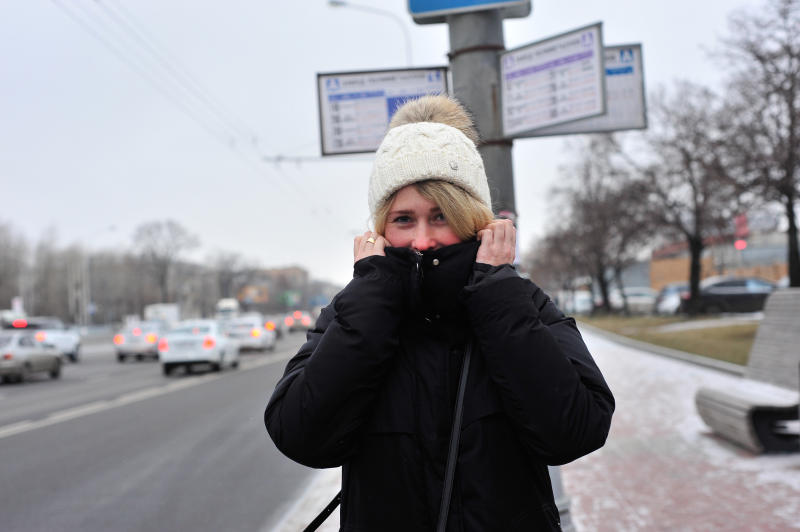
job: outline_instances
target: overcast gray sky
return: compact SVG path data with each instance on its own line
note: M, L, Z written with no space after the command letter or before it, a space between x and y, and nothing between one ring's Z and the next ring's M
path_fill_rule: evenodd
M253 0L171 2L148 0L0 0L0 195L3 199L0 220L11 223L34 243L50 227L55 227L61 244L81 243L94 249L130 247L133 230L142 222L173 218L199 237L203 246L191 255L198 260L216 250L235 251L267 267L295 264L306 267L314 277L345 284L352 274L352 236L367 229L368 213L366 195L371 155L340 157L319 162L274 164L262 162L261 156L316 156L320 154L315 80L317 72L381 69L406 66L405 35L395 19L344 7L332 8L323 0L288 2ZM717 87L724 74L703 50L713 48L727 31L727 15L736 8L759 6L755 0L673 0L665 3L634 0L537 0L529 18L505 21L505 45L511 48L601 20L606 45L642 43L646 90L682 77ZM548 194L569 154L563 138L515 140L513 151L519 229L523 252L545 226ZM446 24L416 26L408 15L406 0L359 0L360 4L390 10L403 20L411 35L414 66L445 66L449 40ZM169 58L169 70L188 73L202 92L190 93L170 81L161 64L147 53L147 46L155 46ZM143 42L125 31L137 27Z

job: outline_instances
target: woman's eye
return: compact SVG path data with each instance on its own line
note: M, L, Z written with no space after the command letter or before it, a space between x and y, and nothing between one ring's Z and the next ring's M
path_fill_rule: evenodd
M444 214L440 213L438 213L433 217L433 221L439 223L441 223L446 222Z
M412 219L408 216L405 215L401 215L396 217L391 221L394 223L401 223L399 224L409 223Z

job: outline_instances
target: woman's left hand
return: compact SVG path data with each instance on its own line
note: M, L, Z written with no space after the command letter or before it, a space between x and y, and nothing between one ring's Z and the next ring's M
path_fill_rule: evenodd
M477 238L481 243L477 253L476 262L495 266L499 266L505 264L513 264L515 256L516 242L516 229L511 220L505 219L494 220L477 233Z

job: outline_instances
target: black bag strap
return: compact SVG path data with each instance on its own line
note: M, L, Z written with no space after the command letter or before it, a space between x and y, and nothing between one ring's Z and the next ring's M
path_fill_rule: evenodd
M340 504L341 498L341 492L340 490L332 500L304 530L303 532L312 532L316 530L329 516L336 508Z
M467 344L461 372L450 439L450 443L446 467L442 499L440 505L440 509L437 527L437 532L445 532L451 497L461 431L463 408L463 403L469 370L472 347L471 339Z
M451 431L448 455L446 466L442 498L436 532L445 532L450 503L461 430L463 407L463 402L468 374L472 349L471 339L467 344L460 377L458 392L453 419L453 426ZM333 499L302 532L314 532L325 521L341 502L341 491L339 491Z

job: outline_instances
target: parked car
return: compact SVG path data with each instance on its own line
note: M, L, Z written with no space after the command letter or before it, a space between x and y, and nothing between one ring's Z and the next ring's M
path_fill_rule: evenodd
M240 349L267 350L274 350L276 342L276 335L274 324L272 330L267 327L268 324L264 317L260 314L253 313L227 320L225 324L225 329L229 337L234 339L239 342Z
M54 346L58 349L62 356L68 359L72 362L78 362L80 355L80 347L81 337L77 330L65 326L61 319L54 317L29 317L14 320L11 325L13 329L20 330L30 330L35 331L34 338L41 343L46 343Z
M559 294L558 303L562 311L568 314L590 314L593 310L594 305L592 295L589 290L575 290L573 291L564 291Z
M705 313L738 312L755 312L763 310L767 298L776 288L774 284L766 280L755 277L713 277L701 280L697 311ZM681 310L688 310L689 298L688 292L681 305Z
M295 310L285 316L284 321L290 332L298 331L306 331L312 328L314 324L314 321L308 311Z
M679 282L681 283L671 283L665 286L661 289L656 297L653 310L655 314L669 315L673 315L679 312L681 307L681 302L684 297L688 297L689 287L687 283Z
M47 372L51 378L56 379L61 376L62 357L61 352L54 346L46 342L41 342L36 339L34 332L8 330L0 331L0 374L3 382L23 382L30 375L37 372Z
M216 320L189 320L180 323L161 338L158 343L158 351L164 375L169 376L176 367L184 367L188 373L193 370L195 366L208 366L213 371L219 371L225 367L238 368L239 362L239 350L237 341L230 340Z
M146 321L132 324L127 326L114 335L113 342L118 362L123 362L129 357L133 357L137 360L148 358L158 359L158 341L167 331L167 326L165 322L159 321Z
M629 312L635 314L646 314L651 312L656 298L656 292L648 286L632 286L623 288ZM609 294L609 303L612 310L621 311L624 309L624 304L622 294L618 289L612 289Z

